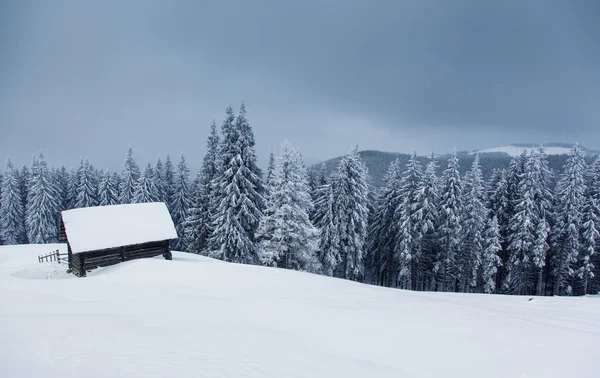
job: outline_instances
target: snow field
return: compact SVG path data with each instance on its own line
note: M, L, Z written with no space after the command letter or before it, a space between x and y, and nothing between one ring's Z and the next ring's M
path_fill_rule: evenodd
M461 377L595 377L600 356L600 297L529 297L490 295L412 292L371 286L338 279L279 269L226 263L190 254L175 252L173 262L159 258L133 261L93 271L86 279L60 273L60 266L37 263L37 255L46 252L47 246L0 247L0 340L0 377L63 377L71 376L98 377ZM54 267L59 270L48 280L44 272Z

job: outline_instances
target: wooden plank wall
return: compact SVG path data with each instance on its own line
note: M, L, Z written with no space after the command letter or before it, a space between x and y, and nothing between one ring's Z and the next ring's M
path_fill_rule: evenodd
M121 262L144 258L148 258L162 255L168 260L172 259L168 240L164 241L152 242L128 246L119 247L101 250L78 253L71 254L70 267L77 276L85 276L87 271L102 267L113 265Z

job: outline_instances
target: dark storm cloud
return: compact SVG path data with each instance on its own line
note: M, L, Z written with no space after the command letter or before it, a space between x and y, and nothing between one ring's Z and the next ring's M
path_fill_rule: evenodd
M4 1L0 6L0 128L4 131L0 146L5 153L22 160L41 148L51 160L68 163L87 155L99 165L118 167L127 145L131 143L144 159L155 159L159 154L184 152L194 162L202 157L209 122L215 117L219 123L225 106L246 100L262 158L286 136L313 160L339 155L358 142L362 148L423 152L478 148L513 142L581 141L590 147L600 147L600 137L595 130L600 123L600 76L597 62L600 58L600 4L595 1L352 1L133 1L72 1Z

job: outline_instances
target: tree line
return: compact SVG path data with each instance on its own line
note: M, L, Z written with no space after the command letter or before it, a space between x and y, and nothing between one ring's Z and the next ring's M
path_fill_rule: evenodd
M5 244L48 243L57 242L60 212L67 209L132 203L165 202L171 214L180 238L173 242L173 248L237 263L264 265L304 271L410 290L450 291L533 295L580 295L599 291L600 203L600 158L588 166L580 147L574 146L560 176L550 169L543 148L514 157L507 168L495 169L489 180L484 181L478 157L464 176L459 173L459 160L456 154L451 155L446 169L440 175L437 159L432 156L423 168L415 153L404 167L397 160L390 163L383 188L371 187L367 170L356 148L342 158L334 174L327 174L324 166L307 168L298 150L285 141L277 158L272 152L265 174L258 168L254 136L243 102L237 115L229 106L219 131L213 121L207 143L207 151L198 174L192 179L184 155L175 166L170 156L140 168L130 147L121 173L97 169L85 158L75 170L49 168L41 154L33 159L31 166L17 169L8 160L0 189L0 240Z

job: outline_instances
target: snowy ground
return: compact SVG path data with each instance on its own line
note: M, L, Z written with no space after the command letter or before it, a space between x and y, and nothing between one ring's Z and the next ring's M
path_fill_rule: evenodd
M51 246L0 247L0 377L87 377L379 377L511 378L524 377L598 377L600 356L600 298L538 298L438 293L420 293L381 288L336 279L277 269L229 264L183 253L174 253L174 260L150 259L133 261L93 272L86 278L76 278L64 273L64 266L53 263L37 264L37 255L56 249Z

